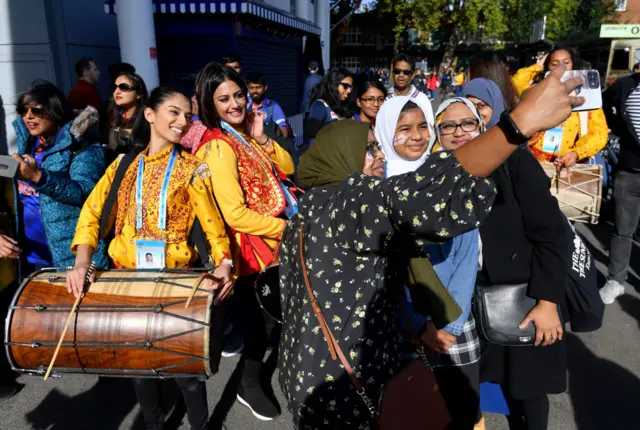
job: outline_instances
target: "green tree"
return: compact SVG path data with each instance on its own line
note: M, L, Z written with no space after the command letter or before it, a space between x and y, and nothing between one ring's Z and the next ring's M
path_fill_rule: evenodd
M397 24L395 28L396 38L407 28L415 28L419 31L421 42L427 43L431 34L436 31L443 31L446 42L442 67L447 67L451 64L455 50L465 32L476 32L481 29L484 37L488 39L500 40L508 31L508 18L505 11L513 9L512 4L515 0L406 0L402 1L392 0L378 0L378 7L383 11L393 12L397 18Z

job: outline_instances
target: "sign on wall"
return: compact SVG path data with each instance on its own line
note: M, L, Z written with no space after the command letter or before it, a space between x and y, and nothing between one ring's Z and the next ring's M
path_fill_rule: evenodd
M600 38L640 38L640 24L608 24L604 25L601 25Z

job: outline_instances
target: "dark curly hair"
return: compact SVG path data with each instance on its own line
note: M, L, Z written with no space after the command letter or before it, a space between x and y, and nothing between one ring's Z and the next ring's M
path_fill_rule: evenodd
M60 130L63 126L74 118L74 112L63 93L59 90L57 86L48 81L39 79L33 82L31 88L19 95L17 99L16 108L16 112L21 115L28 110L30 106L41 105L47 113L56 126L56 132Z

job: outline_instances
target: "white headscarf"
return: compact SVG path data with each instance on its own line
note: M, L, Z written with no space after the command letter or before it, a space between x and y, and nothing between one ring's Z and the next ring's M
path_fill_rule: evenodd
M384 102L376 118L376 138L382 146L386 161L385 177L390 177L414 171L423 164L429 154L428 150L418 159L414 161L406 160L399 156L395 150L393 143L397 124L399 120L400 112L409 101L416 103L423 112L429 128L430 136L429 147L431 147L436 138L434 130L434 124L428 120L433 117L433 113L431 105L422 101L418 98L414 99L406 96L396 96Z
M464 103L469 109L479 122L479 126L477 132L478 135L485 131L484 123L475 105L468 99L464 97L453 97L446 100L438 107L436 114L436 126L435 124L437 140L439 141L440 139L439 130L438 126L440 122L439 118L449 106L455 103ZM431 153L436 140L433 140L430 144L427 153Z

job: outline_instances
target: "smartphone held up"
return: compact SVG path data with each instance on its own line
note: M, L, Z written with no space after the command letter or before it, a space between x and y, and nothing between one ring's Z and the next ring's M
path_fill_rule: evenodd
M602 107L602 89L600 76L598 70L571 70L564 73L561 79L562 82L575 77L584 77L584 84L577 87L571 95L584 97L585 101L584 103L573 108L574 111L587 111L599 109ZM544 76L548 76L549 72Z

